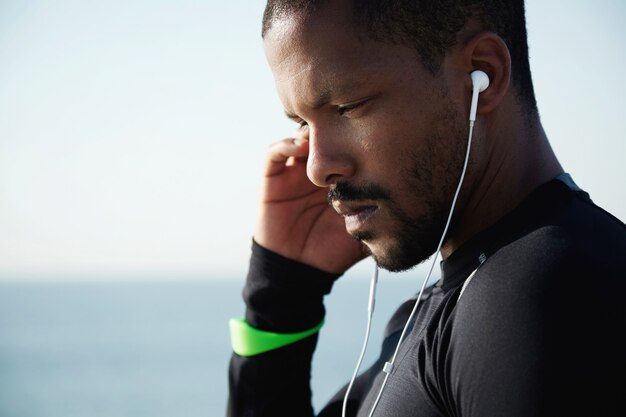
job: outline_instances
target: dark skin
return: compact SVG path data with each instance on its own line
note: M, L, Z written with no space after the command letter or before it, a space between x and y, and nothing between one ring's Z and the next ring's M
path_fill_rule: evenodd
M490 86L480 97L469 168L455 212L454 224L441 251L445 258L472 236L492 224L517 205L536 187L558 175L562 170L548 143L537 117L526 113L510 83L511 65L507 47L497 34L481 31L470 21L458 35L457 42L446 54L439 72L434 76L423 67L411 47L368 40L349 25L350 6L346 0L326 5L312 15L292 14L279 18L265 36L264 45L280 98L289 117L302 125L295 136L276 143L269 148L263 184L260 212L254 237L259 244L287 257L333 273L341 273L370 253L384 265L402 254L403 242L399 232L414 224L410 234L416 241L437 241L443 229L436 214L447 213L460 174L459 157L465 151L471 88L470 72L479 68L490 76ZM339 183L361 186L374 184L389 194L390 200L367 199L327 202L328 189ZM417 251L406 267L418 264L428 255ZM353 240L351 236L368 236L361 242Z

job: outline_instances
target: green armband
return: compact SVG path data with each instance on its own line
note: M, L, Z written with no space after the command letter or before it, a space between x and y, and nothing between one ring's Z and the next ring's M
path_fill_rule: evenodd
M292 333L276 333L259 330L251 326L242 319L230 319L229 323L232 348L234 352L240 356L248 357L276 349L296 342L316 333L323 326L324 321L313 328L302 332Z

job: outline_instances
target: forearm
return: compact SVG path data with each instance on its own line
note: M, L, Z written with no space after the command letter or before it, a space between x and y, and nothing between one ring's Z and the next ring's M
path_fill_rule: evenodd
M253 243L250 268L243 294L246 305L246 322L259 330L281 333L294 333L312 328L320 323L324 316L323 296L329 292L337 276L282 257ZM317 340L316 334L292 344L261 354L245 357L234 354L231 360L229 375L230 393L228 409L228 416L266 416L287 415L310 416L314 414L311 406L310 373L311 361Z

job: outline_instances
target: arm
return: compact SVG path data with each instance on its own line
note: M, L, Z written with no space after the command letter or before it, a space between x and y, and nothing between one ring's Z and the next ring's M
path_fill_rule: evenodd
M324 316L323 296L329 292L336 276L288 259L265 249L253 242L250 269L243 295L246 306L246 321L257 329L281 333L290 333L306 330L320 323ZM318 339L316 334L305 339L269 352L245 358L234 353L231 360L229 377L230 391L228 415L233 417L246 415L263 416L291 415L312 416L310 381L310 363Z
M329 292L335 279L349 267L365 256L362 246L346 233L343 220L327 203L327 191L312 184L306 176L306 160L308 153L308 139L302 137L298 139L287 139L270 146L262 186L260 214L254 236L253 252L244 294L247 323L256 329L281 333L300 332L311 328L320 323L324 315L323 296ZM270 416L285 415L312 416L310 381L311 358L317 342L317 334L297 342L271 351L248 357L233 355L230 366L230 393L228 409L228 416Z

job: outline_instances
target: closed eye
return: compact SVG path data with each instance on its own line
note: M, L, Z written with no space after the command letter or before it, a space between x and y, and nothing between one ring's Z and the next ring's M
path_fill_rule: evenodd
M352 111L358 108L366 103L371 99L367 98L362 100L355 102L337 106L337 112L339 115L343 115Z

